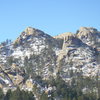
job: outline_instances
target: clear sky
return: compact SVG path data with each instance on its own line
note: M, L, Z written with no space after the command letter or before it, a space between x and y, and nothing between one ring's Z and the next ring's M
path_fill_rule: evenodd
M24 29L29 26L40 29L49 34L53 36L64 32L73 32L75 33L77 29L82 26L90 27L94 27L100 30L100 0L0 0L0 42L3 41L8 38L13 40L17 38Z

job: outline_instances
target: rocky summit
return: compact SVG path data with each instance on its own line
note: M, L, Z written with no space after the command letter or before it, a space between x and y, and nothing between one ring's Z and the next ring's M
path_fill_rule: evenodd
M14 90L16 86L20 86L22 88L31 90L32 84L31 85L32 81L31 79L36 79L33 77L38 76L42 76L40 77L44 80L48 80L53 77L54 78L56 78L59 72L60 77L66 82L70 82L73 77L77 77L81 75L83 75L83 77L86 77L95 78L97 75L100 76L100 33L97 29L89 27L81 27L75 34L70 32L61 34L53 37L49 35L38 29L32 28L33 27L29 27L24 30L16 40L12 42L8 40L0 44L0 87L4 89L4 91L7 91L7 89L12 87Z

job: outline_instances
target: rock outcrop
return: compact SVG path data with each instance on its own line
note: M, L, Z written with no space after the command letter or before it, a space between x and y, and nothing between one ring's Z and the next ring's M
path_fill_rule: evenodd
M1 71L0 75L1 75L0 81L1 79L5 84L6 85L13 85L13 86L21 84L25 81L26 75L31 76L29 75L34 76L38 75L42 77L45 80L49 80L50 77L56 77L58 72L59 72L60 76L66 81L67 81L78 74L77 73L81 74L85 77L94 77L98 74L100 74L100 49L100 33L97 29L93 28L82 27L78 30L76 34L70 33L64 33L57 36L53 37L47 34L40 30L33 28L29 27L23 31L19 37L13 42L9 44L1 45L0 46L0 65L2 66L4 73L0 70Z
M77 32L77 37L83 41L83 43L87 43L86 44L95 48L96 46L97 48L100 43L100 33L97 29L90 27L81 27Z

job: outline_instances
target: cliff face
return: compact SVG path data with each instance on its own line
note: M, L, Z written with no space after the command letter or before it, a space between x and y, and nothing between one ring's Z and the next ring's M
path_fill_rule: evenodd
M100 32L93 28L90 28L82 27L78 30L77 34L72 34L67 33L59 35L54 38L59 39L63 39L63 44L62 49L59 54L58 59L58 63L60 64L58 64L60 68L61 76L66 80L72 76L76 75L76 73L81 71L82 72L84 76L91 76L93 77L97 75L95 74L97 74L99 70L99 66L98 59L100 57L99 54L99 48L100 46L96 44L98 43L99 45L99 41L100 37L99 38ZM70 75L70 74L72 71L73 75Z
M33 76L38 75L47 80L51 77L56 77L57 73L59 72L61 77L66 81L68 81L68 80L72 78L70 77L77 76L77 72L79 75L82 74L86 77L88 76L90 77L94 77L99 73L100 75L100 66L99 61L100 55L99 57L100 47L100 33L97 29L93 28L82 27L78 30L76 34L68 33L61 34L57 36L53 37L47 34L40 30L33 28L29 27L23 31L19 37L13 42L9 44L1 44L0 47L0 56L1 74L0 72L1 77L0 80L1 80L6 84L13 85L13 84L17 85L22 84L25 77L25 75ZM18 79L15 81L13 80Z
M77 35L78 38L82 40L82 42L83 42L90 46L98 48L100 43L100 33L97 29L93 28L89 27L91 28L83 27L81 27L78 32Z

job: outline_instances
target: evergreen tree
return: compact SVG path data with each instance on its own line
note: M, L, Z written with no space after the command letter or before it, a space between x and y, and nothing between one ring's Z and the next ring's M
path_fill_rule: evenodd
M10 100L11 94L12 94L11 90L8 90L4 98L4 100Z
M0 87L0 100L3 100L4 96L2 89Z
M48 96L44 91L40 97L40 100L48 100Z

